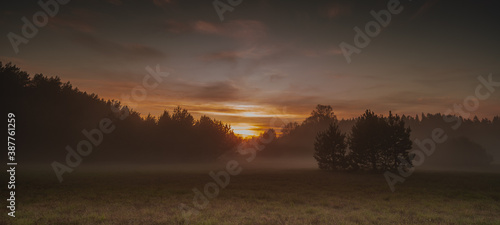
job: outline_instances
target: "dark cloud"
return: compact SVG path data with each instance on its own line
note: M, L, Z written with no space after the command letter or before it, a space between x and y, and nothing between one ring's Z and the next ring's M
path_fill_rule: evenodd
M70 40L71 40L89 49L90 49L104 57L111 57L126 60L137 60L158 59L166 58L166 54L156 49L142 44L136 43L126 43L118 42L110 40L104 38L100 38L93 34L86 33L80 32L72 32L68 33Z
M50 28L58 30L74 30L79 32L90 33L97 33L96 26L100 20L104 20L104 16L100 13L81 8L73 8L68 10L72 13L69 13L50 18L48 25Z
M225 81L223 82L217 82L204 85L198 88L193 96L195 98L203 101L204 100L214 102L232 101L237 100L242 98L240 91L242 90L233 83L229 81Z

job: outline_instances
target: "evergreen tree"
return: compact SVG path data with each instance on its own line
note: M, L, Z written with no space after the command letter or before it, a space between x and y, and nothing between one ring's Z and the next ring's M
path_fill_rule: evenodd
M346 159L345 161L347 143L346 145L346 135L340 131L337 121L330 124L327 130L319 133L316 137L314 145L315 150L314 157L318 162L319 169L330 170L343 170L347 168Z
M380 159L387 141L385 137L387 129L387 125L381 116L376 115L375 113L367 109L364 114L358 119L352 129L349 141L351 152L350 154L354 163L353 167L363 169L380 170Z
M379 116L368 109L357 121L353 127L349 141L351 152L350 156L354 162L353 168L369 169L374 171L391 170L396 170L401 167L405 170L412 166L407 152L412 148L412 142L410 139L410 128L406 128L405 123L400 116L394 115L390 111L388 117Z
M410 135L411 129L405 127L405 122L401 117L397 115L393 115L390 111L387 120L386 149L384 149L385 161L383 169L388 170L397 170L400 166L404 166L404 170L412 166L411 161L408 155L408 150L412 149L412 142L410 139Z

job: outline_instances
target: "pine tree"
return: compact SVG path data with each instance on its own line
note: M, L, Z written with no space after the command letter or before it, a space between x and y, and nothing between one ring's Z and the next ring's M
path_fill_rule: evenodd
M340 131L339 127L337 122L332 122L329 126L327 130L318 134L315 141L314 145L315 149L314 158L318 161L318 165L320 169L329 170L343 170L347 168L346 155L346 135Z
M385 137L387 132L386 124L382 117L367 109L364 114L358 119L352 129L349 140L349 144L351 151L350 155L355 164L354 167L356 168L372 170L380 170L380 159L387 140Z
M405 127L405 122L401 117L397 115L393 115L390 111L387 120L387 146L384 152L385 152L389 163L386 164L384 169L389 170L397 170L400 166L404 166L404 169L411 167L411 160L409 159L408 152L412 147L412 142L410 139L410 135L411 129Z

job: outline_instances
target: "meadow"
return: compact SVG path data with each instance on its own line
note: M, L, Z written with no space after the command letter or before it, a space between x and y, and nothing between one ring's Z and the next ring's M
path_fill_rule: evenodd
M210 200L208 205L197 214L189 217L189 224L352 224L500 224L500 173L455 172L431 172L417 171L403 183L396 185L396 192L391 192L382 174L364 173L343 173L327 172L316 169L249 169L236 176L231 177L230 183L225 189L221 189L218 196ZM195 168L190 170L162 169L157 168L141 169L96 168L90 169L81 168L67 176L62 183L57 182L53 173L25 169L20 171L18 175L16 217L1 216L0 224L184 224L186 220L178 206L182 203L192 207L194 194L192 188L203 190L203 185L213 180L207 175L210 170ZM6 193L6 188L2 186L2 193ZM2 174L2 181L7 178Z

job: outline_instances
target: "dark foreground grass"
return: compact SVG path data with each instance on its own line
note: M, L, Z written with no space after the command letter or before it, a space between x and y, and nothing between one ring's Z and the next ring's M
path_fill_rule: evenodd
M210 200L208 206L197 215L190 217L190 224L373 224L500 224L500 174L486 173L442 173L416 172L402 184L398 184L393 194L381 174L351 174L326 172L315 170L299 169L301 170L286 170L258 171L244 170L240 175L231 177L229 186L221 190L217 197ZM178 207L182 203L193 208L193 187L202 190L206 183L211 181L207 171L189 172L160 171L150 170L120 172L104 170L80 170L68 175L65 181L61 184L56 181L54 175L37 172L26 172L18 174L16 219L8 217L5 209L0 221L1 224L182 224L186 221ZM2 187L2 193L6 193L6 189ZM4 182L8 178L2 176Z

